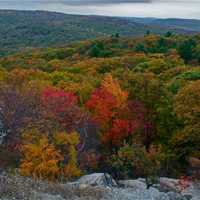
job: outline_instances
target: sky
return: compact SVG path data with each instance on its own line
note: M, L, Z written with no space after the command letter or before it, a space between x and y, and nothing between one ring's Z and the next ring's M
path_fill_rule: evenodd
M0 0L0 9L6 9L29 10L43 10L54 11L72 14L85 14L114 16L133 17L148 17L171 18L187 18L200 19L200 0Z

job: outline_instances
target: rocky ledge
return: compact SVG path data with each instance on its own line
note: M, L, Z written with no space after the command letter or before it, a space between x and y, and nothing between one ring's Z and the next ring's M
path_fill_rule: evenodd
M116 182L109 174L99 173L94 173L96 174L86 175L82 177L77 181L64 184L56 184L39 181L32 180L32 179L19 176L13 176L5 174L0 174L0 200L200 200L200 184L192 182L189 186L183 190L180 189L177 179L161 178L159 179L158 184L147 189L144 179L129 180L125 180Z

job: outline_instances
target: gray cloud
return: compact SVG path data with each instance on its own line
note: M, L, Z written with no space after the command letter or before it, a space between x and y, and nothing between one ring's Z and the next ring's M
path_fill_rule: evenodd
M154 0L60 0L60 1L58 0L58 2L65 4L103 4L118 3L150 3ZM51 3L51 0L50 1Z
M82 14L103 15L114 16L150 17L173 18L196 18L200 19L200 10L199 12L200 4L200 0L0 0L0 8L3 9L33 10L43 10L54 11L72 14Z

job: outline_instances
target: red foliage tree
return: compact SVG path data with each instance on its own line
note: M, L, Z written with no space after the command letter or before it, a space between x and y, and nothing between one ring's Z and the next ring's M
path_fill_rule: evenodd
M66 92L62 90L48 87L44 90L42 94L42 100L43 104L46 108L52 115L53 118L54 116L62 126L62 127L68 131L70 131L74 129L79 126L82 120L83 114L77 104L78 101L76 96L72 93L70 92Z
M87 150L89 148L93 148L91 147L97 146L97 137L96 128L92 123L87 113L82 111L80 107L78 105L78 99L76 95L75 95L71 92L66 92L62 90L53 88L46 88L43 92L42 97L42 101L47 111L47 116L58 121L58 129L64 130L65 131L70 132L74 130L78 132L80 136L80 143L78 146L78 150L81 151Z
M86 107L90 110L91 110L93 114L94 120L104 126L107 125L114 115L114 111L117 105L117 101L115 97L113 95L103 88L97 88L92 94L90 98L86 104Z
M103 142L108 145L115 146L119 146L123 145L124 141L129 139L129 135L130 137L138 127L138 123L135 121L119 119L115 119L113 122L112 128L105 134L104 134L103 138Z

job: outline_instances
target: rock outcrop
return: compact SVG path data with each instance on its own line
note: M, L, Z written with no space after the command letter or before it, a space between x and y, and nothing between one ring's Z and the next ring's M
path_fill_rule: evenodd
M29 178L18 176L13 176L5 174L0 175L0 200L67 200L200 200L200 186L196 183L191 183L189 187L182 191L179 190L178 181L177 179L161 178L158 184L147 189L144 179L128 180L118 181L118 184L109 174L99 173L89 175L85 175L75 182L68 183L64 184L54 184L41 181L35 181Z

